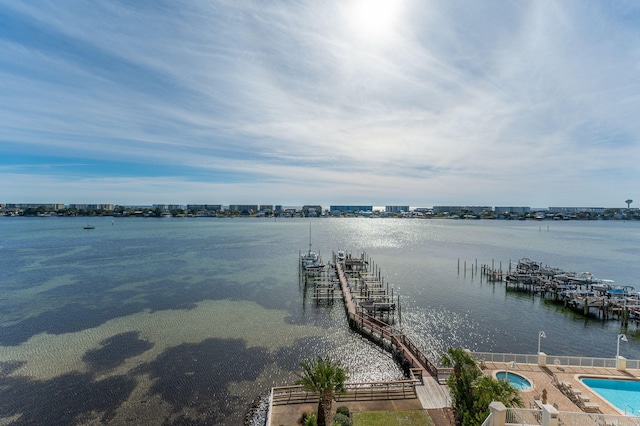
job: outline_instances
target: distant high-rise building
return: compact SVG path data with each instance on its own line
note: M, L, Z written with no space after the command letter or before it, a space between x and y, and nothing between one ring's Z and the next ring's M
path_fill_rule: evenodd
M187 204L187 210L200 211L218 211L222 210L222 205L204 204Z
M385 206L385 212L390 213L408 212L409 210L409 206Z

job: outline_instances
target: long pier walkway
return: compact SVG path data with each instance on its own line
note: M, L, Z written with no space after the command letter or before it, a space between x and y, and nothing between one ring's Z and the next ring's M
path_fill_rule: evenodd
M416 393L422 404L423 408L428 409L444 408L450 406L448 389L442 384L450 374L450 369L444 369L436 367L413 342L410 338L393 326L369 314L357 304L344 271L340 262L336 262L336 272L341 287L345 308L350 326L359 332L376 341L399 358L418 382L416 386Z

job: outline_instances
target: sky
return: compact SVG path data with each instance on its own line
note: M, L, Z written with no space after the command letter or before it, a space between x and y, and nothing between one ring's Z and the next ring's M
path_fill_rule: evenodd
M252 0L100 0L0 0L0 203L235 204L406 205L423 208L436 205L626 207L625 199L640 199L640 2L579 0L492 1L422 0Z

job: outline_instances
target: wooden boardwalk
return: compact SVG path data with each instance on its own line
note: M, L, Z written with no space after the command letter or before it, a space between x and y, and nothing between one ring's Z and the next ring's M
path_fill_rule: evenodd
M390 323L398 308L389 294L380 275L367 271L368 263L363 257L359 258L348 257L341 262L334 262L334 267L305 272L300 269L300 279L305 283L305 296L307 283L313 285L313 299L318 303L331 303L342 296L350 327L362 334L392 353L409 373L409 379L397 381L347 384L347 394L337 396L336 400L341 405L346 405L352 412L408 410L426 410L437 426L451 426L453 422L450 411L450 399L448 388L442 384L452 371L435 366L410 339ZM318 396L305 390L302 386L284 386L271 388L267 425L297 424L302 414L314 411L317 407ZM346 276L343 266L349 270L350 278ZM350 279L354 290L349 284Z
M350 326L357 331L378 343L401 360L403 366L408 368L411 375L419 383L416 387L416 393L422 404L423 408L444 408L450 405L448 390L442 385L451 372L451 369L439 368L429 360L423 352L412 342L410 338L396 328L368 314L364 310L359 308L349 286L347 278L340 263L336 263L336 272L341 287L344 303Z

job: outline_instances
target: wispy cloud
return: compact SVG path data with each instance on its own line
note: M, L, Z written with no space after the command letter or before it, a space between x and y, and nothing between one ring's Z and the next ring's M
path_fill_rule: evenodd
M15 202L38 195L60 194L56 202L97 196L107 202L151 202L149 194L172 201L262 202L290 204L363 202L412 204L619 205L634 192L633 178L638 174L640 124L633 113L640 107L640 30L636 3L535 2L399 1L377 33L353 16L358 1L344 2L270 2L236 1L67 3L63 6L46 2L11 3L0 6L0 148L0 179L17 181L2 195ZM91 171L76 164L95 165Z

